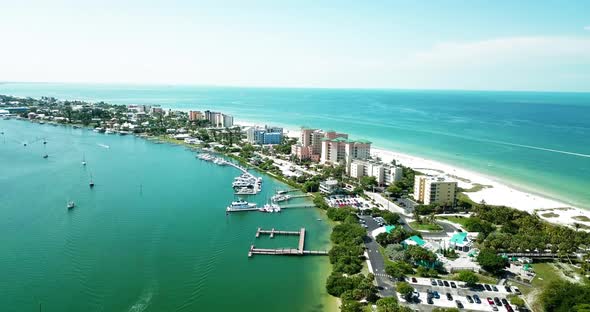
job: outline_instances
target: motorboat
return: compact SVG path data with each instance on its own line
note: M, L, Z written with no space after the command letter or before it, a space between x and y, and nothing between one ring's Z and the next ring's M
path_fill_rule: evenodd
M237 200L239 201L233 201L227 208L227 210L238 209L253 209L257 207L257 204L255 203L250 203L241 199Z

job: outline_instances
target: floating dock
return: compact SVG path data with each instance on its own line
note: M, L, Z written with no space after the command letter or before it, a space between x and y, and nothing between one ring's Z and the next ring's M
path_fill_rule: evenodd
M298 248L286 248L272 249L256 248L255 245L251 245L248 253L248 257L251 257L256 254L265 255L296 255L300 256L307 255L328 255L328 251L320 251L304 250L305 238L306 231L305 228L302 228L298 231L287 231L277 230L273 228L270 230L264 230L259 227L256 233L256 238L258 238L262 235L269 235L271 239L276 235L298 235L299 239Z

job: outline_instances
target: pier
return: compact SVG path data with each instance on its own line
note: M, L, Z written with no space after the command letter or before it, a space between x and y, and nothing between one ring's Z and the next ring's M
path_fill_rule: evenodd
M247 212L254 211L263 212L260 207L256 208L226 208L226 212L230 213L237 212ZM279 206L281 210L285 209L306 208L315 208L315 206L314 205L298 204L293 204L289 205L279 205Z
M248 257L251 257L256 254L267 255L296 255L300 256L307 255L328 255L328 251L320 251L306 250L304 249L306 229L302 228L298 231L289 231L277 230L273 228L270 230L264 230L259 227L256 233L256 238L258 238L262 235L269 235L272 239L276 235L298 235L299 239L298 248L284 248L274 249L256 248L255 245L251 245L248 253Z

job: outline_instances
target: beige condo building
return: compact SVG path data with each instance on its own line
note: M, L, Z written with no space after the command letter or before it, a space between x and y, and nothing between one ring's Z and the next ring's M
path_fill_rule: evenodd
M414 199L426 205L435 204L448 205L452 205L455 203L457 186L457 182L448 181L443 177L436 177L424 175L415 175L414 192Z

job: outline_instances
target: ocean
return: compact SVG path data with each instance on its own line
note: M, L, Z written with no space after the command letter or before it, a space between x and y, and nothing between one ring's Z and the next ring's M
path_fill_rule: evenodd
M297 247L297 237L255 238L257 227L290 230L307 229L305 249L328 250L331 227L322 211L314 208L291 209L278 213L242 212L226 216L225 209L235 197L231 188L233 178L242 173L232 167L223 167L195 158L195 152L177 145L159 144L138 137L101 134L85 129L29 123L24 120L0 120L0 245L0 310L4 312L39 311L71 312L88 311L325 311L335 304L324 288L330 269L328 257L247 256L251 243L261 248ZM246 199L263 205L276 190L289 187L262 174L263 192ZM75 201L76 207L68 212L66 205L69 200ZM94 189L88 188L91 177L95 183Z
M350 133L353 138L371 139L375 146L439 161L486 174L516 187L590 210L590 131L590 93L462 91L404 90L312 89L252 88L143 85L24 83L0 83L0 94L35 97L52 96L61 99L80 99L122 104L152 104L174 109L211 109L233 114L237 120L252 121L293 128L305 126L329 129Z

